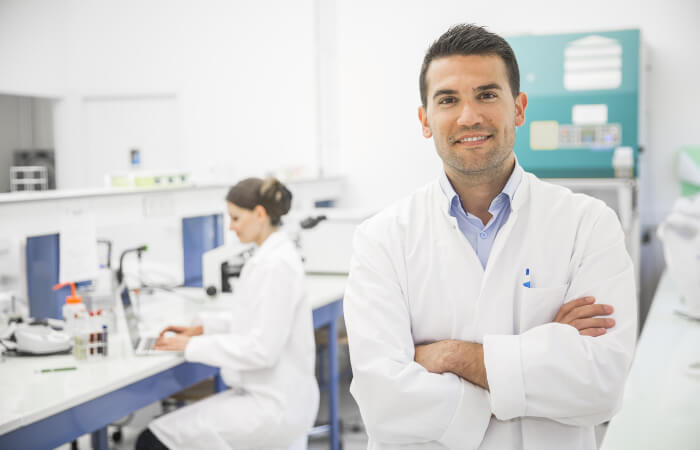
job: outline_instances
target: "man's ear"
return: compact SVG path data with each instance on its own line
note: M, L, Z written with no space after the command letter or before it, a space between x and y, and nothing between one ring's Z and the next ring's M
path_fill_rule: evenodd
M425 138L432 138L432 132L428 123L427 115L427 111L423 106L419 106L418 111L418 117L421 124L422 133Z
M524 92L520 92L515 100L515 108L516 112L515 119L515 126L520 126L524 124L525 120L525 110L527 106L528 102L527 96Z

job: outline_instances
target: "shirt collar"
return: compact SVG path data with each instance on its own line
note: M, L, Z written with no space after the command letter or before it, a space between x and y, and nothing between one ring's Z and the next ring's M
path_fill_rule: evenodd
M446 199L446 211L450 216L453 207L457 204L461 207L458 196L447 176L443 169L439 179L439 184ZM509 178L499 196L504 193L505 195L511 203L523 176L523 170L516 158L514 168Z

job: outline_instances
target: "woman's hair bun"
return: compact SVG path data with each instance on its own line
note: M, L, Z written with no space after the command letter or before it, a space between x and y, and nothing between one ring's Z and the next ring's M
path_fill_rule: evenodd
M241 181L231 188L226 198L226 200L240 207L252 210L255 206L260 205L264 207L269 217L272 225L277 225L281 224L281 217L290 211L291 206L292 194L288 188L277 179L273 177L268 177L263 180L259 178L248 178Z

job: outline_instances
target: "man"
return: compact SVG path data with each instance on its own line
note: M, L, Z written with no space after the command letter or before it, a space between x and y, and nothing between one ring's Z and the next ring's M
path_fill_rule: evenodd
M419 117L424 137L432 138L444 168L439 179L362 224L355 235L353 260L345 297L345 313L354 377L351 388L367 428L370 449L411 448L571 450L596 449L594 426L610 419L619 406L632 357L636 335L636 305L632 263L626 251L623 232L614 213L600 201L541 181L520 168L513 153L515 127L524 124L527 96L520 91L517 62L510 46L500 37L473 25L457 25L446 32L429 48L421 68Z

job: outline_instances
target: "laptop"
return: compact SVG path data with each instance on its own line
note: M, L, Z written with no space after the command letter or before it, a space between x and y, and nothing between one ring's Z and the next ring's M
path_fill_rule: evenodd
M139 319L134 309L128 288L125 286L121 292L121 298L122 302L129 335L134 351L135 355L140 356L159 354L172 354L172 351L158 350L154 348L155 343L158 338L158 335L150 335L142 336L139 327Z

